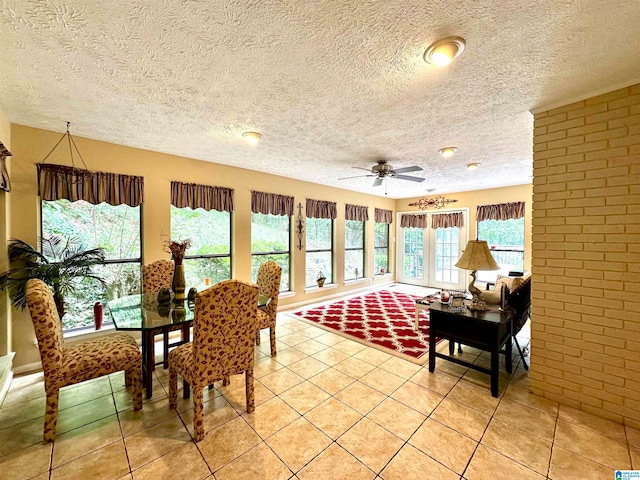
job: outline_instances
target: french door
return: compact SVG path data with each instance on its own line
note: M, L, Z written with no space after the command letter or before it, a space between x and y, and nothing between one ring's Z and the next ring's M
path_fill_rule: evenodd
M397 253L398 264L396 270L399 282L436 288L444 288L465 289L467 274L465 270L458 269L455 265L467 243L467 212L463 210L464 222L465 227L431 228L431 213L425 228L406 228L401 226L400 218L402 214L398 214Z

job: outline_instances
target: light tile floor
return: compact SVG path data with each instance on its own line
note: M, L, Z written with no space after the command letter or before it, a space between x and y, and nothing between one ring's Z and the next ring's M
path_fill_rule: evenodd
M0 410L0 479L163 479L178 478L201 479L426 479L614 479L614 469L640 469L640 432L527 393L528 375L516 356L514 375L502 374L499 399L490 396L488 376L439 359L435 372L302 322L284 312L277 317L278 355L269 357L268 329L263 332L261 345L256 348L256 411L246 414L243 375L234 376L230 386L205 390L205 439L197 444L192 439L193 406L191 400L179 400L177 411L168 408L168 370L155 371L153 396L138 413L133 411L122 373L62 389L57 434L54 444L41 444L45 401L42 373L16 377ZM485 354L465 346L464 358L486 364ZM447 349L446 341L437 348Z

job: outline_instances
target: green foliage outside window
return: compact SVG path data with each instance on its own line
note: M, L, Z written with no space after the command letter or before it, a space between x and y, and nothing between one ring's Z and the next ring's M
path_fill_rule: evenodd
M269 260L275 261L278 265L282 267L282 274L280 291L290 291L290 234L291 218L287 216L253 213L252 214L251 250L252 252L252 278L255 283L258 270L261 264Z
M41 204L42 212L42 236L47 239L55 235L74 239L86 249L99 247L105 250L105 264L95 268L95 272L105 280L106 289L96 282L89 279L78 280L74 293L65 298L67 312L63 318L63 329L67 330L93 325L93 304L97 301L105 302L118 297L140 292L141 280L140 272L141 252L140 229L140 207L131 207L127 205L112 206L106 203L95 205L82 201L71 202L67 200L47 201L42 200ZM106 316L105 323L109 323Z

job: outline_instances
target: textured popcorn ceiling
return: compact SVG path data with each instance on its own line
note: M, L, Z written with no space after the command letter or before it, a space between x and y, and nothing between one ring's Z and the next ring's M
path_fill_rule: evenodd
M383 196L386 187L372 187L373 178L336 180L361 173L352 167L370 168L376 159L385 158L396 168L419 164L427 181L419 184L395 179L387 182L388 197L401 198L425 195L428 188L440 193L531 183L532 167L532 109L558 105L640 81L640 5L637 0L550 0L543 2L504 0L390 0L386 1L346 0L277 1L273 0L145 0L0 0L0 105L10 122L62 132L68 119L74 135L235 166ZM464 53L448 68L429 66L421 58L429 43L449 35L463 36L468 44ZM242 131L260 131L265 138L256 148L241 140ZM442 160L436 151L451 144L459 149L454 159ZM469 173L463 166L470 162L481 162L480 169Z

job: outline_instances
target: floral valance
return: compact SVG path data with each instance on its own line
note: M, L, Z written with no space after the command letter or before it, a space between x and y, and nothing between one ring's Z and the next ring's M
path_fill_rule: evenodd
M193 209L201 208L208 211L212 210L232 212L234 208L233 199L233 189L229 188L195 184L189 184L173 181L171 184L171 204L179 208L189 207Z
M335 219L337 216L337 204L334 202L325 201L309 199L306 199L306 215L308 218L312 218Z
M6 148L2 142L0 142L0 189L9 192L11 188L9 176L7 171L5 162L7 157L12 156L11 152Z
M492 220L506 220L523 218L525 214L525 202L511 202L513 203L508 203L488 205L482 205L477 207L476 218L477 221Z
M392 223L393 216L393 212L390 210L375 208L374 212L375 222L380 223L385 223L389 224Z
M401 227L406 228L426 228L428 225L428 214L405 214L401 216Z
M345 207L345 220L368 221L369 218L368 213L368 206L361 206L346 204Z
M288 196L262 192L252 191L251 208L253 213L280 215L292 216L294 212L294 196Z
M144 182L144 177L102 172L94 172L73 167L51 164L45 164L39 163L37 167L38 175L38 192L42 200L53 201L63 199L72 201L83 200L96 205L105 202L115 206L125 204L134 207L143 204Z
M464 225L464 216L462 212L452 212L454 213L440 214L432 214L432 229L443 228L448 228L455 227L462 228Z

